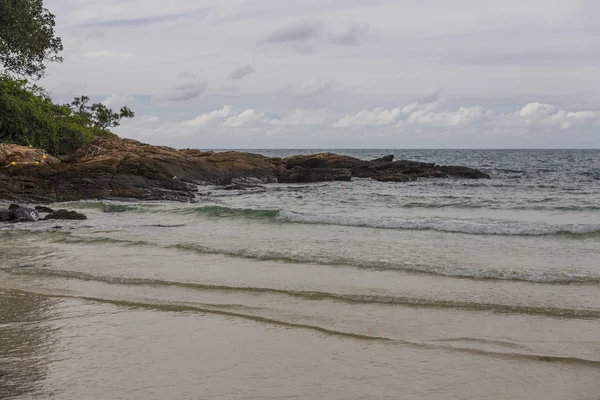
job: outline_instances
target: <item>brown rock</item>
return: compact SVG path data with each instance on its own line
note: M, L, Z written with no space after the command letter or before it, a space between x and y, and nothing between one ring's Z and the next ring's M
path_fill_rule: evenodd
M217 152L188 149L178 150L163 146L153 146L129 139L101 138L61 159L47 155L41 150L15 145L0 144L0 199L19 201L42 202L51 202L87 199L132 198L147 200L164 200L191 201L195 198L198 185L208 184L225 185L287 182L349 181L353 177L373 178L378 180L399 182L424 177L452 177L473 179L490 178L485 173L469 168L453 166L444 167L429 163L406 161L394 161L391 155L370 162L347 156L330 153L295 156L283 159L266 157L256 154L231 151Z
M279 183L307 183L329 181L350 181L352 177L351 170L344 168L308 168L296 167L290 170L286 170L279 174Z
M87 216L78 212L61 209L54 212L50 214L43 218L45 220L86 220Z
M380 174L382 175L377 175L372 179L382 182L408 182L416 180L416 178L403 174Z

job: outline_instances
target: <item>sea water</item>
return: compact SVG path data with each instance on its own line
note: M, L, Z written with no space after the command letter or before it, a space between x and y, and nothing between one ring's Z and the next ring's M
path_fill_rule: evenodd
M364 160L394 154L397 158L475 167L491 175L491 180L424 179L406 183L383 183L366 179L308 184L252 184L240 191L200 186L196 203L117 201L85 201L51 205L87 213L87 221L54 221L0 225L0 398L113 399L283 399L600 399L600 150L335 150ZM256 150L266 155L283 157L317 150Z

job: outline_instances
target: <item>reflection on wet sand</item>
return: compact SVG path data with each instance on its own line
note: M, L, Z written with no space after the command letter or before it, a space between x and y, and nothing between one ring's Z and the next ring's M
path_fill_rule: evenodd
M0 398L7 399L25 396L34 396L40 391L48 371L50 349L55 341L52 327L46 322L57 300L22 293L15 291L7 291L0 294Z

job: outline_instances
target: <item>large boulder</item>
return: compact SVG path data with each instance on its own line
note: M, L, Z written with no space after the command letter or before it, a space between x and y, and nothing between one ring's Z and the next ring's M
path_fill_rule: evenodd
M18 205L12 203L9 207L9 212L12 213L12 221L21 222L34 222L40 219L40 215L36 210Z

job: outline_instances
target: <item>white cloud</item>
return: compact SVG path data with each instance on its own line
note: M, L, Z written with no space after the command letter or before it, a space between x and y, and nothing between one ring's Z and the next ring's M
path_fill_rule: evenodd
M223 124L223 126L237 128L246 125L258 122L262 122L266 121L266 116L262 113L258 113L252 109L248 109L237 115L229 117Z
M327 110L323 109L316 110L306 109L297 109L290 114L278 119L271 119L268 123L278 126L293 126L312 125L317 126L326 124L327 122L331 120L331 115Z
M224 105L222 109L212 111L212 112L202 114L195 118L184 122L181 125L185 127L196 127L205 125L212 121L228 117L231 113L232 107L228 105Z
M390 125L394 123L399 127L414 126L422 126L442 128L459 128L469 126L477 126L481 129L486 129L490 127L523 128L528 127L542 129L548 128L561 129L568 129L573 127L597 124L600 120L600 111L587 110L583 111L572 111L558 110L554 105L536 102L527 104L519 110L511 113L497 113L491 110L486 110L480 105L460 107L455 111L437 110L441 107L438 102L424 104L412 103L405 106L390 109L378 108L371 110L362 110L355 114L346 115L332 124L333 128L359 128Z
M401 108L386 109L382 108L376 108L370 111L368 110L363 110L354 115L347 115L332 124L333 128L360 127L382 125L386 125L391 123L399 117L403 113Z
M146 123L153 123L158 122L161 120L160 117L152 115L146 115L148 114L144 115L143 115L141 119L141 122Z
M114 106L118 106L120 107L126 105L127 105L132 102L133 102L133 97L132 97L128 95L117 94L113 94L105 98L101 103L108 107Z
M417 110L411 113L405 121L400 121L400 124L405 123L410 124L436 126L439 127L449 127L454 126L458 127L470 125L472 123L483 115L483 110L481 106L473 106L471 107L460 107L457 111L441 112L437 112L426 109Z
M523 117L529 117L536 118L545 116L549 115L553 110L554 112L555 107L551 105L537 102L529 103L522 108L519 112L519 115Z
M506 114L497 114L490 112L490 120L493 125L505 127L542 127L552 129L567 129L577 127L598 125L600 121L600 110L585 110L569 111L561 109L549 104L533 102L525 105L522 109L517 112Z

